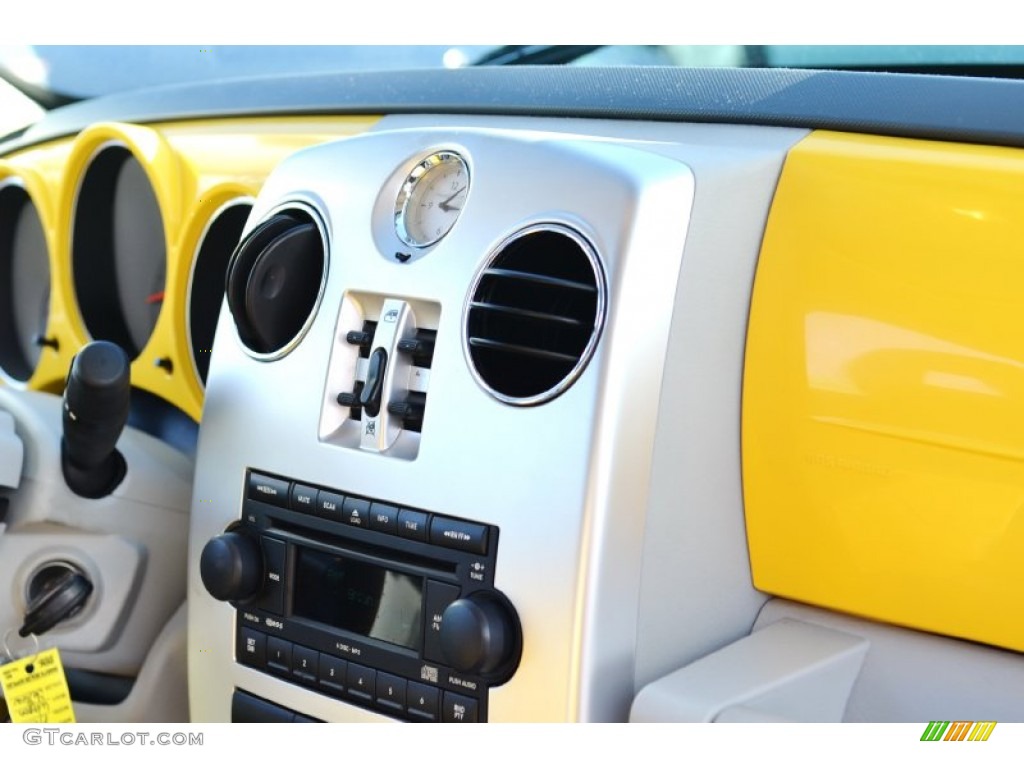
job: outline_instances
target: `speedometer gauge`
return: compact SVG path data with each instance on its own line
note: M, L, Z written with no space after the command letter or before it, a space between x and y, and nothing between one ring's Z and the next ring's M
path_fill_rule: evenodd
M438 151L419 162L407 177L400 190L395 206L395 229L401 240L412 247L426 247L439 241L452 229L460 214L468 194L470 180L468 166L461 156L451 151Z

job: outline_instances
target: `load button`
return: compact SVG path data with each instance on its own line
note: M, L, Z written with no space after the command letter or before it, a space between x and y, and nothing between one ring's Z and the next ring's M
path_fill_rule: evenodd
M443 517L436 514L431 521L430 530L430 543L481 555L487 555L487 526Z

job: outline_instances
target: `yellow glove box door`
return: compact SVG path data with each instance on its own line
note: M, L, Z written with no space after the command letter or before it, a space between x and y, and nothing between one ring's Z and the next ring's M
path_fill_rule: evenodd
M748 535L755 585L765 592L891 623L1024 651L1024 150L820 132L796 146L786 161L768 224L756 278L750 316L743 403L743 473Z

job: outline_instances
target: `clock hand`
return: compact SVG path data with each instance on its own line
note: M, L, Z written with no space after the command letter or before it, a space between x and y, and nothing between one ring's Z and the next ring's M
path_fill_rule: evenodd
M457 190L450 196L438 205L443 209L447 210L445 207L456 197L466 189L465 185Z

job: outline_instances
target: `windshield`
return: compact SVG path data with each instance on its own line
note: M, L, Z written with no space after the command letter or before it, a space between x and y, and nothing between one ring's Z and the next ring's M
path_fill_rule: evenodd
M0 90L0 135L21 128L39 118L41 112L20 94L25 94L45 109L74 101L124 91L173 84L258 76L373 70L449 68L477 65L565 64L583 66L651 65L689 67L786 67L870 70L1019 77L1024 69L1024 46L998 46L702 45L676 46L630 45L596 46L470 46L466 45L268 46L0 46L0 76L21 93Z

